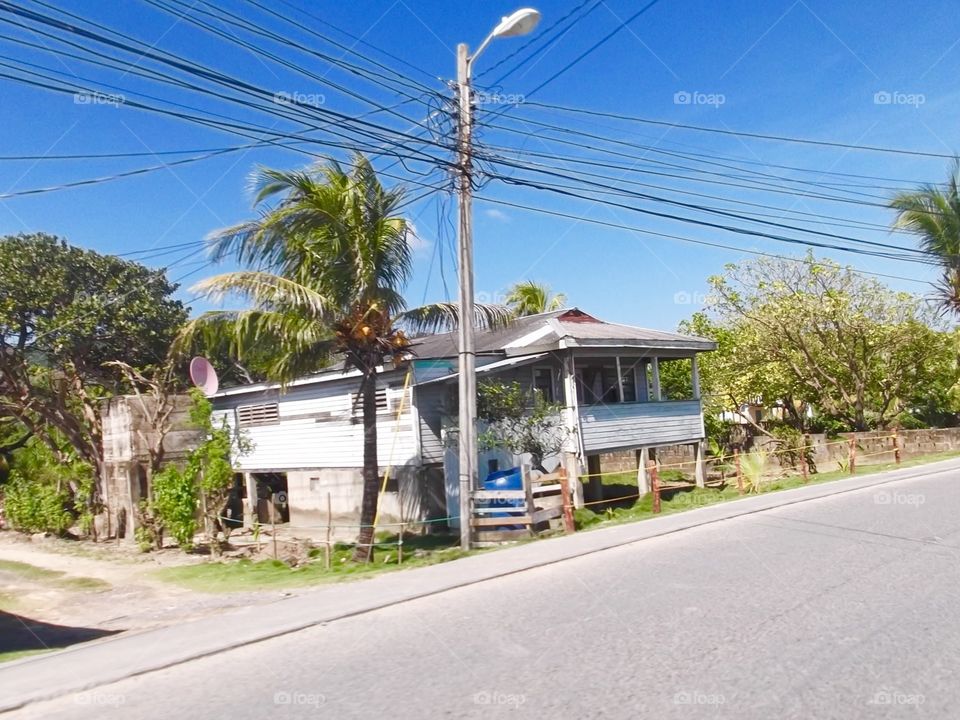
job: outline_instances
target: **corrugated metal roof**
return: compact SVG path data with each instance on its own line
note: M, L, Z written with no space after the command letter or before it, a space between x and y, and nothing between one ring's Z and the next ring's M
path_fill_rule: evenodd
M637 347L643 347L645 343L657 348L671 347L706 351L715 349L715 343L707 339L675 333L606 322L597 319L576 308L518 318L509 327L494 331L479 331L474 335L477 354L501 353L508 345L512 350L532 345L538 349L559 348L561 340L567 340L569 345L577 345L581 341L588 345L616 344L621 342ZM458 333L446 333L415 339L410 351L419 358L457 357ZM529 337L529 342L522 342Z

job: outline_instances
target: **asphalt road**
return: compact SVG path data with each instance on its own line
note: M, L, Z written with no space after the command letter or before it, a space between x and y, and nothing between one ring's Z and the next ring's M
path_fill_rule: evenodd
M315 718L483 718L487 717L616 718L960 718L960 603L960 472L951 471L735 518L415 600L28 707L12 715L27 718Z

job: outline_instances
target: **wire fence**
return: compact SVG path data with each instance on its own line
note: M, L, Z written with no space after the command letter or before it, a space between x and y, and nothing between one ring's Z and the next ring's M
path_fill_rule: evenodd
M404 545L419 544L405 539L412 532L420 533L423 529L460 520L459 514L433 518L392 521L382 521L378 518L371 524L335 521L329 507L328 493L328 522L314 525L296 524L297 531L321 531L327 534L325 538L310 537L310 545L324 547L328 569L331 562L331 554L339 544L349 548L368 547L372 550L396 548L398 565L403 562ZM572 499L561 506L564 511L635 501L652 494L652 513L662 512L661 497L664 492L674 492L692 489L701 486L694 482L665 482L659 477L663 470L676 469L712 462L716 466L731 468L730 481L735 480L740 495L749 491L743 485L744 474L741 461L745 454L735 451L731 455L715 456L709 459L696 459L667 463L652 461L644 468L593 473L582 476L585 480L636 473L639 479L642 469L649 479L650 492L640 492L644 488L638 483L637 492L625 495L617 495L575 504ZM807 483L810 460L806 451L841 446L847 447L846 462L840 466L852 475L856 473L856 460L890 454L899 466L901 459L900 434L896 433L860 439L871 442L892 440L890 447L865 453L858 449L859 441L854 437L767 450L759 449L752 452L765 456L788 453L799 456L803 479ZM368 528L395 532L391 539L373 539L370 543L347 542L333 538L334 531L361 531ZM274 545L275 557L277 543L303 544L304 539L284 538L273 523L254 522L254 534L264 533ZM772 483L782 478L775 477L766 479L755 477L750 479L750 492L758 492L763 482ZM459 538L449 546L431 545L430 551L447 550L459 546ZM240 522L240 518L220 516L219 521L236 526ZM503 525L510 525L511 518L508 514L503 517ZM507 505L503 509L507 514L512 509ZM706 472L702 477L706 485Z

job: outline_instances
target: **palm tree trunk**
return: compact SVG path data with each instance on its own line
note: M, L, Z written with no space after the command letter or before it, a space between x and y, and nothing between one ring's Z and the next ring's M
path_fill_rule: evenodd
M374 536L373 524L376 516L380 483L377 443L376 370L369 370L362 382L362 409L364 440L363 453L363 491L360 520L360 530L354 554L354 562L369 562L372 556L372 544Z

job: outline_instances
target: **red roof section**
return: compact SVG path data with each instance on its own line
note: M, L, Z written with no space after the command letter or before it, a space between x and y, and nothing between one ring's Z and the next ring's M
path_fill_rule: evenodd
M556 319L561 321L575 323L588 323L605 324L600 320L576 308L574 308L558 316Z

